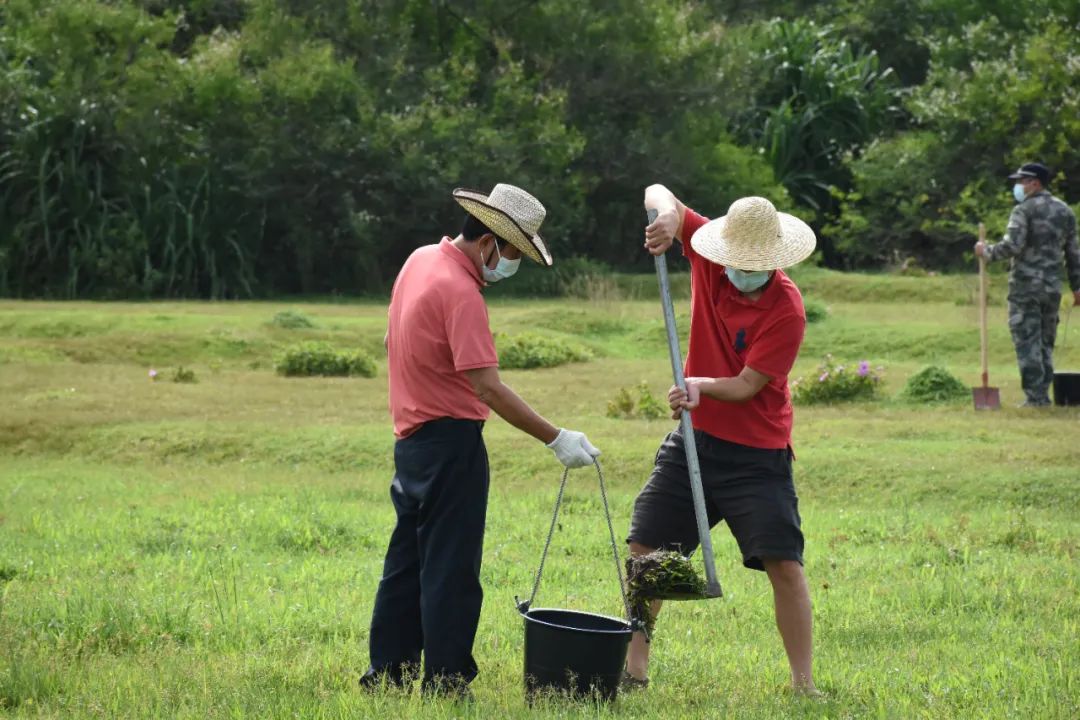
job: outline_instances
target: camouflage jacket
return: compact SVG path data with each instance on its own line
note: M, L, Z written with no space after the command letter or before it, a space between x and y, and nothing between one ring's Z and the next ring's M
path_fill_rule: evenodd
M1078 241L1076 216L1068 205L1045 190L1029 196L1015 207L1010 216L1006 233L1002 241L988 248L990 260L1012 258L1009 286L1010 295L1018 294L1043 296L1061 291L1060 279L1063 256L1067 266L1069 282L1074 291L1080 290L1080 245Z

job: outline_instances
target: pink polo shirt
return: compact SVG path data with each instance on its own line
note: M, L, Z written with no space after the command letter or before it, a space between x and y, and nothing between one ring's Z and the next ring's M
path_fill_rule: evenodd
M438 245L427 245L414 251L403 266L394 284L389 310L388 346L389 402L395 436L405 438L427 421L442 418L485 420L489 417L489 407L478 399L464 371L498 365L498 360L490 328L487 308L480 291L483 284L479 271L468 257L444 237Z

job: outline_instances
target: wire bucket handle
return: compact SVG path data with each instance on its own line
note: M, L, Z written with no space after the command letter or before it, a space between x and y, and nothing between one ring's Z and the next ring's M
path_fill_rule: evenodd
M555 503L551 523L529 599L523 602L515 595L515 603L520 613L525 614L532 606L540 586L546 560L557 524L557 519L567 483L570 468L565 468ZM610 513L603 473L599 461L594 460L594 465L597 471L601 496L603 504L620 591L620 597L622 601L626 618L631 618L629 603L626 594L626 590ZM635 631L639 629L639 622L631 619L630 621Z

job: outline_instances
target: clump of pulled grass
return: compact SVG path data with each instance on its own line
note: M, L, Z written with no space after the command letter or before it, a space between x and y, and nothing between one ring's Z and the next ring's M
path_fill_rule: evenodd
M705 597L706 585L704 580L695 570L689 558L676 551L657 550L651 553L627 558L627 597L632 621L637 620L645 626L647 636L651 637L655 626L655 620L650 611L650 601L656 599L699 599Z

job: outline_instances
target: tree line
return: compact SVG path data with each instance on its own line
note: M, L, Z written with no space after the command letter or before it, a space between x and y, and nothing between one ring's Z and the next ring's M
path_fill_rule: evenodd
M544 229L556 258L592 268L648 269L640 246L643 186L661 181L701 212L718 216L738 196L757 193L811 220L820 237L820 262L837 268L879 268L911 257L926 268L960 266L978 220L1001 230L1010 207L1004 175L1025 160L1039 159L1059 171L1053 190L1073 204L1080 196L1080 6L1073 0L968 3L958 0L771 1L691 0L150 0L8 0L0 6L0 296L60 298L229 297L382 292L411 249L457 231L462 216L448 191L509 181L531 190L550 210Z

